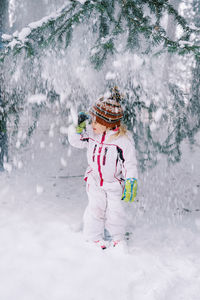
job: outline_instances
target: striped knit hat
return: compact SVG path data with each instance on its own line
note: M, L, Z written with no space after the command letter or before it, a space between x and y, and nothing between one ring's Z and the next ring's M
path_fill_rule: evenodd
M96 101L89 111L91 115L95 117L96 122L97 122L109 128L115 128L119 126L120 126L121 119L123 118L123 110L120 104L121 98L121 96L116 86L111 90L111 94L110 97L105 99L104 97L103 97Z

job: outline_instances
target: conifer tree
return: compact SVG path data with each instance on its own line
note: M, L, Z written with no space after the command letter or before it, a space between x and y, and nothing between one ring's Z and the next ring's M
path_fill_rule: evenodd
M0 60L2 68L7 66L9 60L13 62L11 72L13 72L20 58L24 61L25 69L29 70L27 76L32 84L28 82L29 90L37 90L42 91L47 89L48 98L51 102L60 97L51 89L47 88L47 83L42 81L39 62L46 49L59 53L64 47L68 48L72 42L75 29L84 25L93 36L93 43L88 50L90 57L90 62L96 70L101 70L111 57L118 53L118 43L122 40L125 46L124 51L139 53L144 56L153 57L168 53L178 55L189 55L195 57L198 67L199 55L199 40L192 37L199 35L199 24L195 27L190 27L185 20L167 0L105 0L81 1L69 0L65 6L54 14L39 21L30 24L20 32L13 35L3 35L4 50L0 52ZM156 153L165 153L173 161L178 161L181 155L180 150L180 143L184 138L189 136L189 131L186 131L188 108L183 101L184 95L177 84L169 82L168 89L173 104L171 110L163 105L165 112L162 117L161 126L166 126L167 122L172 125L166 138L162 143L154 138L150 124L145 124L140 117L138 121L137 114L142 115L143 111L147 111L149 122L153 121L153 116L158 112L159 106L153 102L148 106L143 102L142 97L146 92L142 85L134 86L132 79L124 85L125 97L125 120L130 130L136 127L136 144L141 155L141 165L145 167L145 162L152 162L152 165L156 164ZM13 101L7 100L7 114L15 114L15 125L19 122L21 110L25 105L24 98L27 92L23 87L17 87L7 92L6 98ZM181 28L181 35L173 38L168 34L164 20L165 15L173 17L174 23ZM35 127L35 123L28 130L29 136ZM42 105L38 105L36 114L37 118ZM109 84L115 84L112 80ZM34 73L34 78L30 76ZM180 113L176 114L177 109ZM193 105L193 97L191 106Z
M190 138L193 138L195 133L199 130L200 126L200 57L196 55L195 60L194 67L192 73L193 73L191 85L191 93L190 106L189 110L190 120L192 120L189 127L190 131ZM196 28L200 28L200 2L197 0L193 0L193 23ZM199 43L199 36L196 37Z
M0 69L0 170L3 170L3 163L7 156L7 126L6 128L7 122L7 115L5 109L5 100L3 86L4 85L3 78L3 71L1 67ZM2 32L4 32L6 28L7 16L7 12L8 4L7 0L2 0L0 6L0 52L3 46L1 36L2 38Z
M93 31L96 32L96 39L91 52L91 60L96 68L100 68L103 64L108 56L116 51L115 45L115 41L125 34L126 38L126 45L128 49L138 49L141 45L141 40L146 39L149 44L143 49L144 53L149 53L154 46L162 45L162 51L176 52L180 54L184 54L192 51L195 55L199 56L199 46L189 42L190 36L195 30L189 27L186 22L170 4L168 0L140 0L136 1L130 0L98 0L94 1L86 0L83 5L78 1L70 0L65 8L61 9L57 14L44 19L39 25L29 26L24 30L25 36L21 33L16 36L5 38L5 52L1 54L1 61L3 61L5 56L11 52L15 55L24 49L28 56L35 55L39 48L48 47L54 47L60 43L64 43L66 47L70 44L72 37L74 28L78 25L84 24L93 19ZM177 23L182 28L183 32L182 36L177 40L172 40L168 37L165 29L161 22L164 14L172 15Z

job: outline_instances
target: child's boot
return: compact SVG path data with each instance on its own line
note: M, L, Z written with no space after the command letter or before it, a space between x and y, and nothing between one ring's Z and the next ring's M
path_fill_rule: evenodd
M107 249L109 245L107 241L103 240L98 240L93 242L95 243L97 247L99 247L103 250Z

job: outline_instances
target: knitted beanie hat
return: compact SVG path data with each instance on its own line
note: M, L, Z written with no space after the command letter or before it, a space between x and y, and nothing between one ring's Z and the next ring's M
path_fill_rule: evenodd
M96 122L97 122L109 128L115 128L119 126L120 126L121 119L123 118L123 110L120 104L121 98L121 96L116 86L111 90L111 94L110 97L105 99L104 97L103 97L96 101L94 105L90 108L90 114L94 117L95 117Z

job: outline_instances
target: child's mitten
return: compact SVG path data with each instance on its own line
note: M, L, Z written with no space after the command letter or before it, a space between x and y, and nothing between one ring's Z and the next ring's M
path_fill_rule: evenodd
M86 120L90 119L90 117L87 113L83 112L79 112L78 117L78 125L76 127L76 131L79 135L80 134L86 129Z
M137 194L137 179L133 178L129 178L125 180L125 184L123 193L122 198L125 202L132 202L134 201Z

